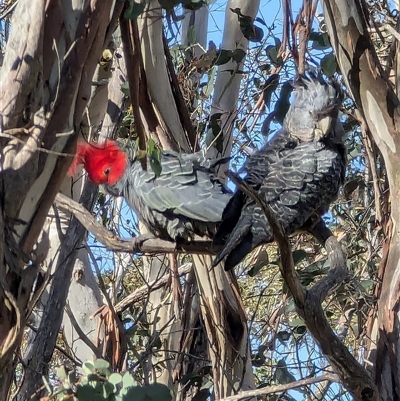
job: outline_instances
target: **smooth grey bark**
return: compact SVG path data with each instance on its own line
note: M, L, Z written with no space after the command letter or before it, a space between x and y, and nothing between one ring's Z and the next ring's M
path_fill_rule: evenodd
M378 386L378 394L372 394L369 399L395 400L400 398L400 378L398 369L400 357L400 326L399 321L400 311L398 302L400 283L400 233L397 228L400 223L400 188L398 184L400 173L399 167L400 159L398 150L400 146L399 127L400 115L400 103L384 73L368 33L369 25L367 4L363 1L324 0L324 15L331 41L346 85L355 101L358 110L365 121L384 159L390 191L391 207L390 219L382 222L386 237L380 269L383 275L378 304L377 323L373 329L376 337L372 339L370 359L372 376Z

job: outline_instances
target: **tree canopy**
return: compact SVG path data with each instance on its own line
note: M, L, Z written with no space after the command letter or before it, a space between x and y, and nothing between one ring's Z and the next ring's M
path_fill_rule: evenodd
M360 0L289 1L265 4L256 0L202 1L142 0L106 3L94 1L49 2L21 0L0 4L0 134L1 152L0 189L0 398L5 400L50 399L104 400L187 400L264 398L270 400L399 400L398 345L399 218L398 171L398 4ZM292 98L292 79L310 68L319 69L327 79L334 77L346 93L340 116L345 130L348 165L341 193L324 218L334 235L322 248L315 238L304 233L288 238L275 226L276 243L257 248L232 272L224 272L221 265L209 270L215 250L209 240L197 239L189 243L175 243L150 236L128 204L89 182L83 170L71 178L67 174L78 140L103 142L107 137L117 140L125 149L136 147L151 158L146 168L160 174L160 149L187 153L206 148L210 157L231 156L229 170L239 174L247 156L252 154L280 128ZM274 218L267 206L265 212L274 225ZM225 168L218 173L225 180Z

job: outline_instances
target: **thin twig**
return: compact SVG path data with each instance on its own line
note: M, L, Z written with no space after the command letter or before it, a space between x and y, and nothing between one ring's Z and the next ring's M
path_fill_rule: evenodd
M56 344L54 348L58 351L68 359L76 366L81 367L82 365L82 361L79 360L68 354L68 352L60 347L60 346ZM35 333L39 332L38 331L38 329L29 323L27 323L26 326Z

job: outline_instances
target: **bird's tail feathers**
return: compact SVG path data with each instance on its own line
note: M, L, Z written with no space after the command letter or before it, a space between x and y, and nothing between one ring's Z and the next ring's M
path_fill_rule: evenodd
M241 262L249 253L263 242L260 238L256 236L250 231L242 238L242 241L227 255L224 266L224 270L228 271L232 269Z
M232 233L236 225L240 218L246 197L241 191L237 191L229 201L224 210L222 216L221 222L216 233L213 238L213 245L222 245L225 243L226 239L230 233Z

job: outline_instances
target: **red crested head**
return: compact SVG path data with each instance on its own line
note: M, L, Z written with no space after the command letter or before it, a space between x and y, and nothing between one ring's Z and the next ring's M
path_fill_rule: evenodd
M77 147L77 151L73 162L68 172L70 176L74 175L78 165L82 164L87 172L90 180L97 185L104 184L114 185L124 174L128 163L127 156L115 142L110 140L102 144L98 144L82 142L78 142Z

